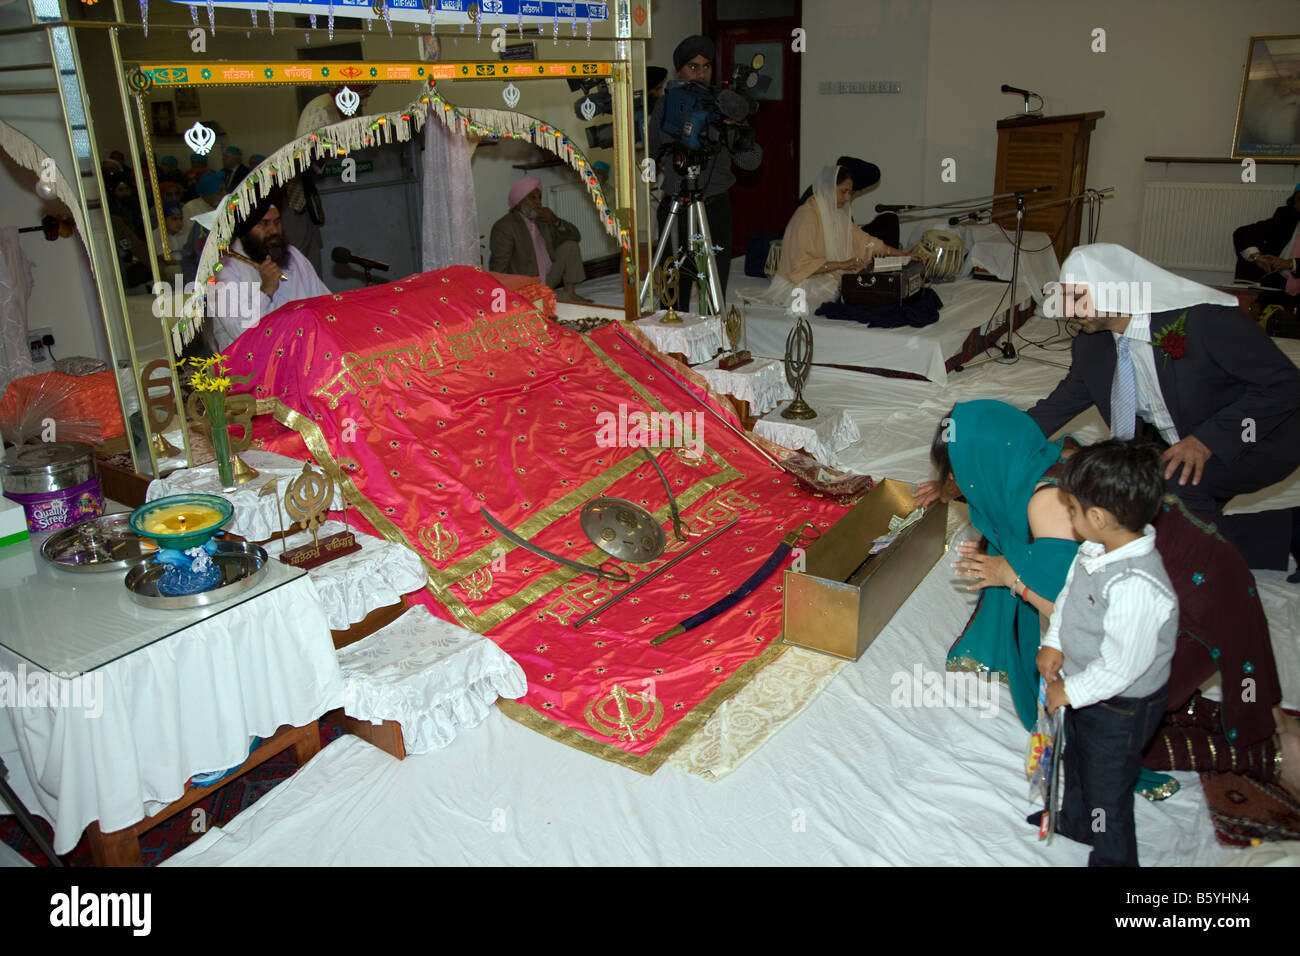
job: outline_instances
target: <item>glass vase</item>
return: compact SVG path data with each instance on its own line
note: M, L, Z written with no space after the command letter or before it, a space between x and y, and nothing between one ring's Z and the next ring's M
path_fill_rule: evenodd
M225 394L220 392L210 392L205 395L205 401L211 433L211 439L220 482L223 491L231 491L235 489L234 466L230 450L228 427L225 412Z

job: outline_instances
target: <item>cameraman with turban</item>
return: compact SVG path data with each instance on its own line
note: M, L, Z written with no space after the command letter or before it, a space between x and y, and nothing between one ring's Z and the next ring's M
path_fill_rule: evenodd
M751 140L749 146L733 155L725 145L702 161L698 185L705 201L705 210L714 246L722 248L715 256L724 300L732 254L732 221L729 191L736 181L732 168L733 161L743 170L757 170L762 158L762 147ZM699 83L712 89L715 47L709 38L697 35L686 38L674 50L675 81ZM655 105L649 122L651 155L664 174L664 200L678 195L683 187L683 179L673 167L671 154L674 141L664 130L665 105L670 97L664 96ZM684 281L678 307L685 311L689 309L695 270L693 256L683 263ZM677 248L689 252L692 248L687 216L684 209L677 218ZM671 208L671 202L661 202L656 213L661 235Z

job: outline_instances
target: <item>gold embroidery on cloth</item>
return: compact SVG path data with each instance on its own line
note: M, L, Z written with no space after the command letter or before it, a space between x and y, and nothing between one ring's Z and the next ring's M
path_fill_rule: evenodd
M480 599L491 590L493 583L493 576L489 568L482 568L470 573L458 582L472 601Z
M445 528L441 522L436 522L431 526L418 529L418 536L433 560L444 561L455 553L459 545L459 537L455 532Z
M620 741L644 740L647 734L657 729L663 717L663 705L649 690L638 693L629 693L621 684L615 684L611 692L595 699L588 704L585 714L588 724L597 732L608 737L615 737ZM608 713L611 702L616 710L614 714ZM636 702L640 707L629 706L629 702Z
M1154 787L1149 787L1137 792L1146 799L1152 802L1156 802L1168 798L1180 790L1180 785L1178 781L1172 778L1164 783Z

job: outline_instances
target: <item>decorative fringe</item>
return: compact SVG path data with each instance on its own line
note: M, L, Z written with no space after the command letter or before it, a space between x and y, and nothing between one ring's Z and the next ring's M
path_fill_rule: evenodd
M308 168L314 160L346 154L369 146L405 142L422 130L429 113L462 136L502 137L527 140L564 160L580 175L609 233L626 251L631 244L608 206L590 162L565 133L525 113L489 108L457 108L448 103L432 88L405 109L383 114L355 117L296 138L266 157L255 173L244 178L232 194L225 198L198 264L196 282L202 294L191 297L189 314L177 317L170 333L177 353L197 335L205 319L207 286L216 282L221 252L229 247L236 223L276 186L281 186Z
M39 180L45 160L50 158L42 148L24 134L0 120L0 148L19 165L33 172ZM87 225L83 217L81 202L62 171L58 171L54 186L55 196L67 206L76 224L78 236L90 255Z

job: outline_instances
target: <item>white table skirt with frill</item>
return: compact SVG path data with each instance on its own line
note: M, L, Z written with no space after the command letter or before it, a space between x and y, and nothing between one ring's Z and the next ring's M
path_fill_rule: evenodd
M829 466L837 466L837 453L860 439L861 435L857 425L844 409L821 408L815 418L803 420L783 418L779 407L766 414L756 422L753 431L758 435L775 443L796 451L802 449L818 461Z
M394 604L404 595L424 587L427 581L427 573L420 555L408 548L352 530L361 549L310 569L309 573L319 595L330 629L343 630L363 620L371 611ZM310 532L303 531L289 536L285 546L289 549L312 543ZM327 521L319 527L320 539L345 529L341 521ZM271 558L277 560L281 550L280 542L270 542L265 546Z
M348 716L377 723L390 719L400 723L406 753L418 754L449 745L461 730L477 726L487 717L498 697L519 698L527 691L527 679L521 667L491 640L433 616L425 607L416 605L378 632L339 650L338 655L344 675L344 709Z
M748 402L751 415L761 416L774 409L781 402L793 398L793 391L786 380L783 362L765 359L755 359L743 366L732 370L723 370L718 367L719 358L693 367L709 384L714 391Z
M87 581L68 581L79 592L103 587L98 619L89 616L80 634L48 632L48 641L67 643L67 660L77 659L98 629L123 630L137 613L141 624L165 614L192 624L73 677L62 679L0 645L0 679L61 687L59 698L72 706L53 706L33 698L0 708L0 753L7 753L12 787L28 809L52 823L56 853L70 852L93 821L106 833L132 826L182 796L193 775L238 766L247 758L252 736L269 737L282 725L305 726L343 703L342 676L319 596L309 577L303 574L237 605L181 611L119 610L121 575L86 575ZM292 578L294 570L270 568L267 575Z
M716 316L702 316L690 313L677 313L682 321L675 324L661 324L659 320L667 313L660 311L637 320L635 324L653 343L661 352L685 355L688 364L693 365L706 361L718 353L723 347L723 332L721 320Z

